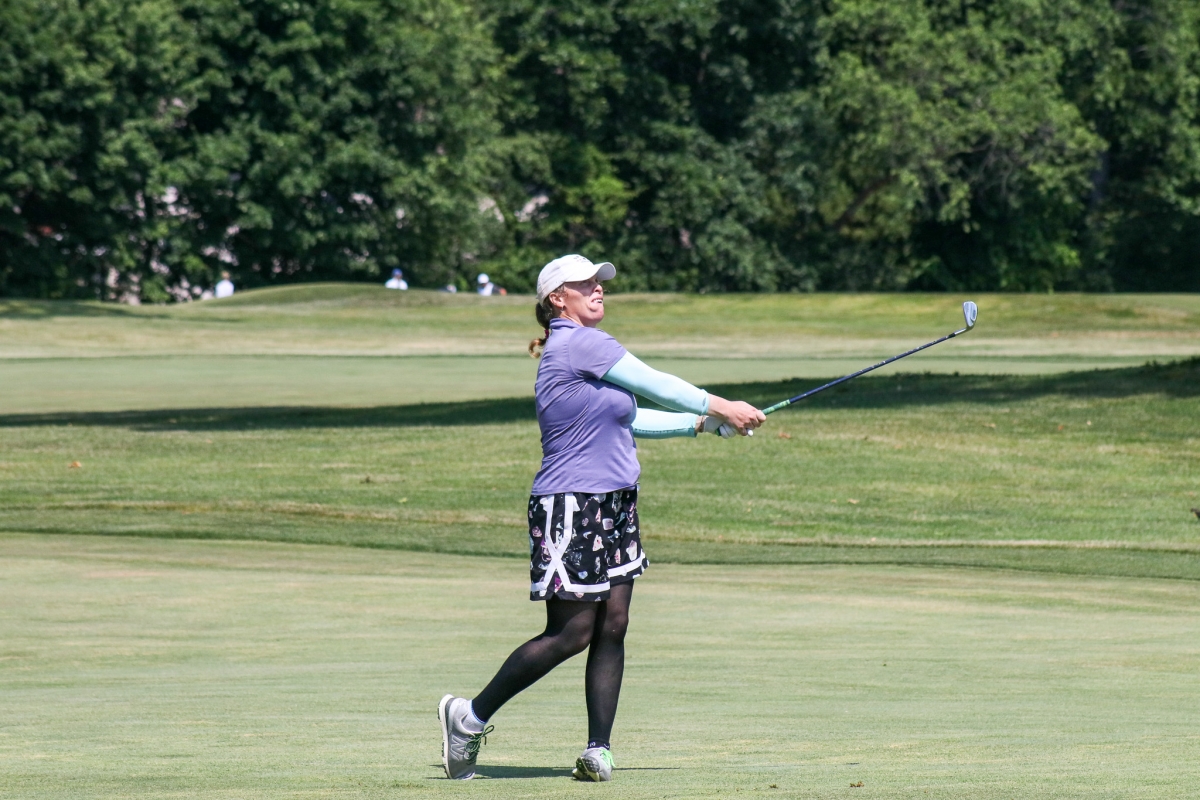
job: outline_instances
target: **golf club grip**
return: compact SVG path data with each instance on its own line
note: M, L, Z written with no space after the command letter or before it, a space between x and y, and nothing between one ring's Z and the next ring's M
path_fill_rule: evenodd
M801 400L827 389L862 375L903 358L953 338L969 329L963 329L952 333L933 341L845 376L791 398L775 404L763 410L765 416Z

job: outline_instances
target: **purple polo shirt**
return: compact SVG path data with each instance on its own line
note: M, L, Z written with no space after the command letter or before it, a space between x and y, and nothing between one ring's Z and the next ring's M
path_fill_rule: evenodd
M605 493L635 485L641 473L631 428L637 408L633 393L601 379L627 351L615 339L600 329L583 327L560 317L551 321L549 336L539 365L535 387L535 397L543 450L542 465L533 482L532 494L538 496L568 492Z

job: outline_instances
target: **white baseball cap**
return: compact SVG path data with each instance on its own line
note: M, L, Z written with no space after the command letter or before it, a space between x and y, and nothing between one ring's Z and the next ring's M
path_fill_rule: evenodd
M485 284L489 282L489 276L485 273L480 273L477 278L477 283L481 284Z
M564 283L587 280L594 277L602 281L612 279L616 274L614 265L608 262L594 263L582 255L570 254L555 259L546 264L540 272L537 285L537 298L539 302Z

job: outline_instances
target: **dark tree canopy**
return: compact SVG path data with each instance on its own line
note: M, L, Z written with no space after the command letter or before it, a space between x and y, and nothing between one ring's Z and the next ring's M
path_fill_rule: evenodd
M415 286L464 285L481 269L512 290L529 290L542 263L566 251L616 260L623 288L723 291L839 289L1200 290L1200 4L1186 0L1132 0L1111 4L1072 0L691 0L310 0L10 0L0 8L0 295L160 300L192 298L227 270L243 287L308 280L375 280L397 265Z

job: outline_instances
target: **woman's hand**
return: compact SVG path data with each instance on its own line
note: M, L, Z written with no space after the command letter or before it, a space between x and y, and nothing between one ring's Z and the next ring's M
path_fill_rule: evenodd
M760 410L749 404L741 401L730 401L715 395L709 394L709 414L720 418L735 428L740 435L745 436L754 429L760 427L765 420L765 416Z

